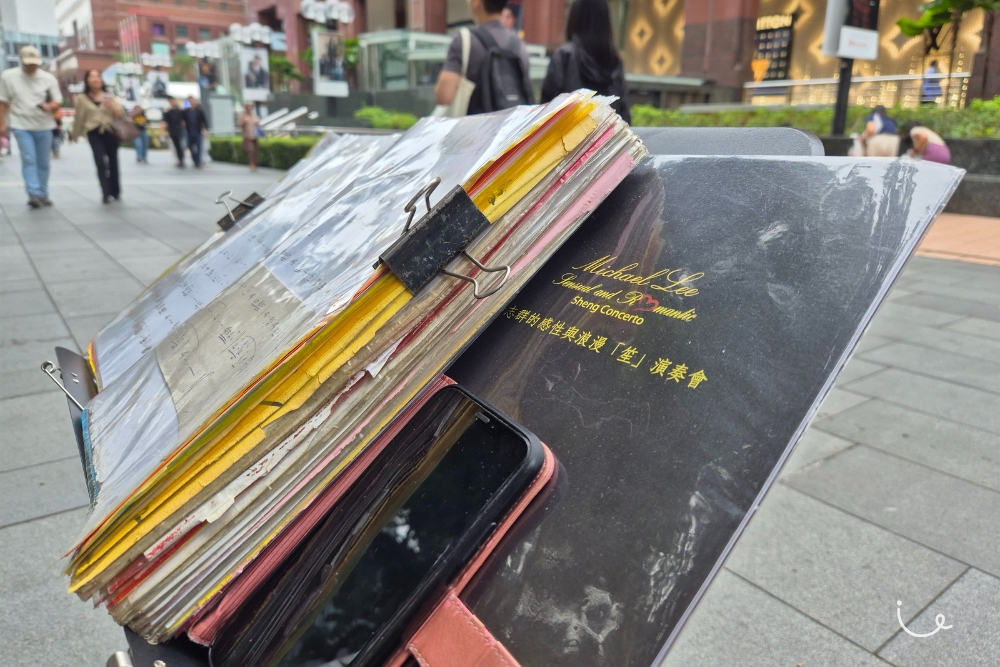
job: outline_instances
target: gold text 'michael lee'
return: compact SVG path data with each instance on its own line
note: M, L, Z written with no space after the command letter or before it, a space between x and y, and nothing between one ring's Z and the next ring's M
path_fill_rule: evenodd
M647 286L652 290L684 296L695 296L700 292L689 284L700 279L704 276L704 272L699 272L674 278L682 269L664 269L648 276L627 273L639 267L638 263L632 263L620 269L615 269L610 265L618 258L606 255L585 265L571 267L572 269L586 272L606 278L638 286ZM652 280L659 279L662 284L653 284Z

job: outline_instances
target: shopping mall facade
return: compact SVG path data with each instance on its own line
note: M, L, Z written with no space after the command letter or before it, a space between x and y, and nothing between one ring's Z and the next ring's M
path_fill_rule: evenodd
M832 101L839 60L821 53L827 2L821 0L610 0L617 23L617 36L629 73L702 78L732 92L734 100L761 102L826 103ZM917 104L919 80L931 60L938 60L939 71L949 72L950 39L937 51L925 56L923 39L903 36L895 22L902 17L918 18L923 0L881 0L878 22L880 36L878 58L873 61L855 61L854 76L862 81L851 90L859 102ZM965 14L958 36L953 73L970 73L975 52L980 49L985 14L978 10ZM966 76L955 78L950 103L958 102L968 92Z
M835 94L838 59L821 53L826 0L609 0L617 39L632 87L673 92L643 100L670 106L685 102L831 103ZM921 75L933 59L941 72L949 72L950 40L946 35L941 49L925 55L923 39L903 36L895 22L902 17L918 18L923 0L882 0L878 20L880 37L878 59L855 62L853 95L856 103L918 104ZM465 0L354 0L359 20L347 28L352 35L397 29L443 34L471 21ZM984 13L978 9L964 15L956 45L948 103L961 105L970 93L974 56L983 41ZM551 49L563 41L564 16L570 0L524 0L520 24L525 41ZM250 15L274 16L274 0L249 0ZM1000 34L993 41L993 56L998 62L993 71L1000 71ZM278 0L295 4L299 0Z

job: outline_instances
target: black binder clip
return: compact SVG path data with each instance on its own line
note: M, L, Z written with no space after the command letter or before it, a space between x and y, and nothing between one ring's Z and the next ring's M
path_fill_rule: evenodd
M224 205L227 211L227 215L223 216L216 224L224 231L229 231L246 213L252 209L263 200L262 196L255 192L251 193L245 200L236 199L233 195L233 191L231 190L221 194L215 201L215 203ZM231 208L225 199L228 199L236 203L235 208Z
M511 270L510 266L488 267L469 255L466 248L490 223L460 186L456 186L434 206L430 206L430 195L440 182L440 178L435 178L417 192L403 209L410 214L401 238L379 257L379 261L387 266L413 294L417 293L438 273L470 282L474 287L473 296L477 299L485 298L498 292L508 280ZM446 270L445 266L461 254L482 271L492 273L503 272L503 277L494 285L483 292L480 282L475 278ZM422 196L428 211L416 224L411 225L416 213L417 203Z

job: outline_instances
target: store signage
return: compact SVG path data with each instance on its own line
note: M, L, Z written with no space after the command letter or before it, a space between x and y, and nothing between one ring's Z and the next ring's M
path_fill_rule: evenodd
M878 53L878 32L874 30L868 30L846 26L841 27L839 47L836 53L837 57L861 60L876 60Z
M783 14L781 15L773 15L758 17L756 24L756 30L760 31L765 30L774 30L784 28L791 28L794 18L792 14Z
M148 67L170 67L172 64L172 59L169 54L158 54L142 53L140 57L141 63Z

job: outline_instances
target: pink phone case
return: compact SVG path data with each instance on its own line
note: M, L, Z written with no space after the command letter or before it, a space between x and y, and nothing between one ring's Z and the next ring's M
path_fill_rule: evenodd
M460 599L459 595L469 583L503 538L553 476L556 469L555 459L548 447L543 444L545 456L542 468L529 487L500 523L487 541L449 586L444 596L387 663L385 667L401 667L411 655L423 667L518 667L517 661Z

